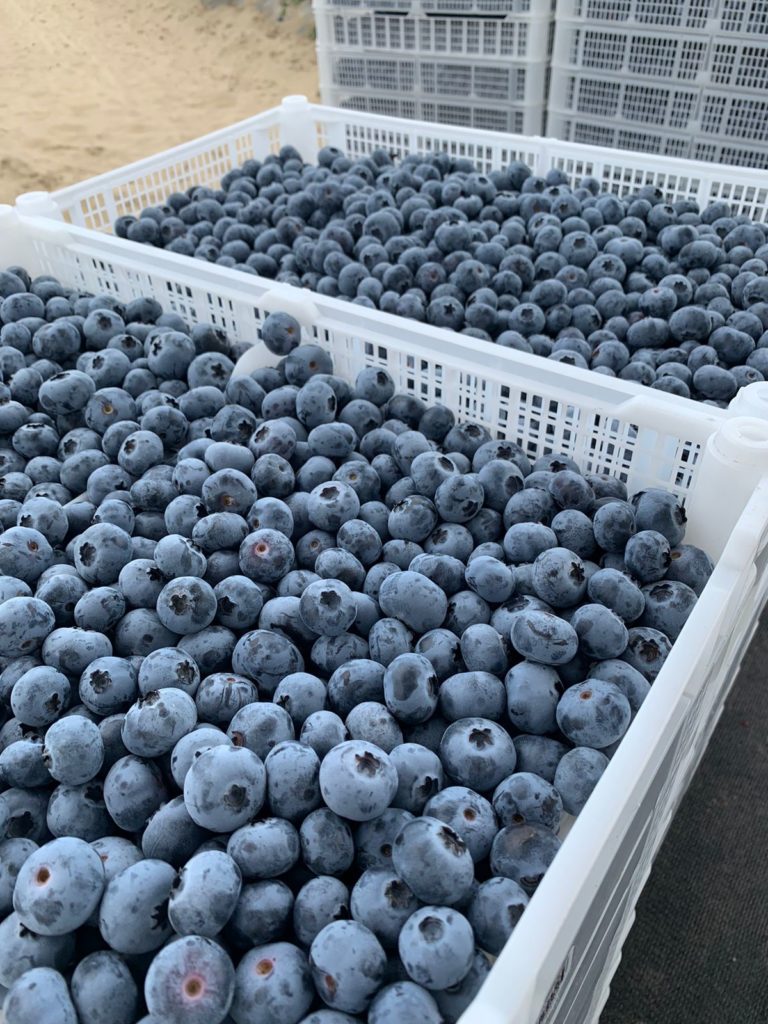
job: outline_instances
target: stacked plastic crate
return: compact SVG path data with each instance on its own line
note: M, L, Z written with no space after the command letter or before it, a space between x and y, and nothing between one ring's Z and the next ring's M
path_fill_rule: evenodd
M551 46L552 10L551 0L314 0L320 87L323 102L351 110L538 136L543 130L549 50Z
M558 0L548 102L547 135L570 141L731 164L768 168L768 0Z

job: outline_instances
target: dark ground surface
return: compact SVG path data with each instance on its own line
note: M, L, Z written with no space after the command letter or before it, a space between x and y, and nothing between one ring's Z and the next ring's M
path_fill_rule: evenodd
M768 1024L768 613L763 618L703 760L660 851L637 908L637 919L627 941L600 1024Z

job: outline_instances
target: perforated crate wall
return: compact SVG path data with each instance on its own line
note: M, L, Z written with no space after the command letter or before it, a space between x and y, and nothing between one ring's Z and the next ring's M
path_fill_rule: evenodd
M446 60L442 61L404 60L340 55L336 59L333 71L333 86L340 90L369 91L378 95L394 92L407 92L422 97L450 97L471 100L524 104L529 97L530 73L525 67L507 66L500 64L475 65L471 63Z
M330 15L332 43L336 47L366 51L408 51L418 54L448 54L456 56L507 57L522 60L545 61L548 25L537 26L533 29L525 21L475 18L427 16L404 16L391 12L346 12L335 12Z
M558 0L557 15L563 18L581 18L588 22L608 22L623 23L632 22L653 27L674 27L692 30L706 30L709 21L716 16L721 0Z
M436 122L441 124L520 134L535 134L525 129L526 113L511 107L508 103L497 105L487 103L480 105L456 102L415 100L412 96L382 95L369 95L359 93L351 95L340 95L334 104L344 109L395 117L401 117ZM536 112L536 119L540 126L543 120L543 107Z
M413 0L408 4L381 2L373 11L364 3L347 3L343 0L316 0L314 5L320 89L325 103L392 116L435 118L447 124L537 135L542 133L548 58L551 51L551 0L439 0Z
M547 102L547 134L572 141L700 159L723 160L765 168L768 134L768 0L557 0L554 41Z

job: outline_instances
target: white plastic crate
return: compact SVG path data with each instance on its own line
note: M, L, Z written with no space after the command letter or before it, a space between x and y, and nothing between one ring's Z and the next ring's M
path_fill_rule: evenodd
M556 166L574 183L587 174L596 178L605 189L622 196L644 185L655 185L673 199L691 198L703 206L717 199L728 199L735 213L743 213L758 221L768 222L768 180L762 171L728 164L722 166L651 153L606 148L597 140L592 144L436 124L310 104L305 97L287 97L280 106L197 139L53 193L30 193L17 199L21 209L64 218L73 223L101 231L111 231L117 217L164 201L171 192L199 184L217 186L223 174L250 157L262 158L285 144L293 144L311 161L320 146L333 145L354 157L385 147L395 158L411 153L443 151L471 159L485 172L519 159L541 176Z
M763 0L574 0L558 0L547 109L547 133L575 142L595 142L618 148L637 148L669 155L763 167L768 166L768 4Z
M768 593L768 385L753 385L741 392L728 411L699 406L625 382L606 378L489 345L471 346L460 336L406 321L384 320L374 312L130 243L54 220L21 216L10 207L0 207L0 265L23 262L33 274L48 273L75 287L112 293L122 299L148 294L189 320L217 322L239 339L255 341L266 312L290 307L313 338L332 353L338 373L351 378L366 364L387 367L400 389L449 405L461 416L481 421L497 436L520 441L533 457L554 450L570 453L585 469L618 473L633 491L646 486L671 487L685 498L689 519L688 540L706 547L717 560L715 571L640 712L585 809L572 826L562 848L462 1024L596 1024L654 856L704 750ZM258 343L237 364L241 373L273 359Z
M324 102L346 108L526 134L542 133L551 21L549 6L536 3L533 10L519 0L418 0L349 5L328 0L314 0L320 92Z

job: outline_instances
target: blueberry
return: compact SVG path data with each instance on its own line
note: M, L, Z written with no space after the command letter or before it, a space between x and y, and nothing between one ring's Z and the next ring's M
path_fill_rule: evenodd
M235 745L250 749L262 759L280 742L293 739L294 735L293 723L285 710L274 703L251 703L239 709L232 718L227 730L227 734Z
M508 826L501 829L493 841L490 861L493 872L497 875L514 880L530 895L534 892L560 847L560 842L552 831L541 825L530 824Z
M369 1024L396 1024L401 1021L410 1020L417 1020L425 1024L442 1024L444 1019L432 995L425 989L411 981L397 981L379 990L369 1007L368 1016ZM308 1020L304 1024L325 1024L325 1022ZM335 1024L329 1020L326 1024Z
M460 786L450 786L430 798L424 809L425 815L441 820L451 827L463 840L474 862L479 862L485 859L490 851L492 842L498 828L496 816L490 802L473 790Z
M151 814L155 812L167 797L167 793L160 771L155 764L132 755L127 755L115 761L104 779L104 802L112 820L121 828L128 831L138 831L144 828Z
M573 744L600 748L608 747L622 737L630 722L631 710L628 700L615 684L599 679L588 679L583 683L570 687L561 697L557 710L558 727Z
M513 569L497 558L485 556L480 556L471 560L466 569L465 576L467 585L481 597L490 602L496 604L502 603L511 597L515 588L515 574Z
M17 914L11 913L0 922L0 941L7 955L0 964L0 983L9 988L20 978L31 970L46 967L64 970L73 959L74 949L74 940L72 935L55 936L42 936L31 931L23 925ZM35 1010L42 1011L42 1007Z
M235 990L235 970L227 953L209 937L189 935L172 942L157 953L148 968L144 985L145 998L150 1014L171 1022L189 1021L218 1023L224 1019L232 1003Z
M203 751L190 768L184 780L184 801L193 820L202 827L215 832L230 832L251 820L263 804L266 786L265 771L261 759L248 748L220 745Z
M10 707L17 719L26 726L42 727L52 724L69 705L71 688L67 676L52 667L41 666L27 670L15 683L10 695ZM11 600L4 605L6 609Z
M619 657L627 646L628 632L623 620L610 609L601 604L585 604L577 608L571 618L571 624L579 638L579 651L589 657L601 660Z
M414 654L402 654L392 660L387 667L384 674L384 697L388 708L399 721L411 724L426 721L433 713L437 705L437 678L430 661L422 655Z
M33 852L22 866L17 877L13 897L14 908L24 926L42 935L63 935L73 931L86 921L101 899L105 884L104 871L99 855L79 838L67 837L53 840Z
M516 615L511 631L512 644L519 654L532 661L547 665L563 665L575 655L578 648L578 636L570 624L552 613L540 610L521 611Z
M506 779L495 789L493 797L493 806L503 826L535 823L542 825L556 833L559 827L562 810L562 804L555 787L540 777L528 772L517 772Z
M628 643L626 648L622 655L622 659L642 674L650 683L656 678L671 648L671 643L666 634L652 627L646 626L639 626L630 628Z
M613 568L603 568L594 573L588 581L587 588L589 596L593 601L604 605L627 623L635 622L642 614L645 607L645 597L642 591L627 574Z
M160 860L148 859L127 867L108 882L99 911L99 928L104 941L117 952L126 954L149 952L160 947L170 936L171 929L166 916L166 908L175 874L174 867Z
M335 921L325 926L314 939L310 949L309 962L315 987L322 1000L331 1007L354 1013L364 1011L383 980L386 963L386 955L375 935L365 926L355 921Z
M169 647L155 650L144 657L139 668L137 680L139 691L143 694L166 687L179 688L192 697L196 694L200 681L200 675L197 665L190 656L177 648Z
M293 924L296 937L303 946L309 947L318 933L329 923L349 917L350 894L346 886L337 878L330 876L318 876L305 883L297 893L293 909Z
M397 771L383 750L370 743L353 740L339 744L325 755L320 768L320 789L326 804L342 817L357 821L365 821L377 816L390 805L397 789L398 781Z
M36 966L26 972L13 983L5 998L4 1007L4 1015L10 1024L31 1024L35 1021L47 1019L59 1021L63 1024L77 1024L78 1018L69 993L66 981L61 974L49 967Z
M98 774L104 760L104 744L98 727L88 719L78 715L60 719L46 730L43 755L45 763L52 777L57 781L72 785L77 785L87 782Z
M151 691L143 695L127 710L122 729L122 737L127 749L132 753L144 757L156 757L171 750L181 737L192 730L197 721L197 712L194 701L185 691L174 687L165 687L160 690Z
M70 982L71 998L77 1013L77 1019L83 1024L106 1024L111 1021L117 1024L131 1024L135 1021L138 1008L138 989L128 968L120 956L110 951L105 950L89 954L80 961L74 971Z
M498 721L502 716L504 708L504 687L500 679L490 672L479 670L456 673L443 681L439 691L439 710L449 723L473 716ZM474 630L489 629L496 637L500 636L490 626L476 625L466 630L462 637L462 650L466 647L463 639ZM478 664L490 663L491 659L480 656L477 660ZM506 656L502 663L501 672L508 661Z
M235 976L235 990L230 1013L236 1024L284 1024L288 1021L299 1021L311 1006L314 995L310 970L306 954L297 947L287 942L276 942L251 948L239 963Z
M241 889L241 873L237 864L227 853L211 850L194 855L183 867L173 885L168 907L168 918L175 932L180 935L198 935L212 938L222 930L233 913L238 901Z
M468 919L473 928L478 945L492 955L498 955L514 929L528 903L528 896L521 886L511 878L497 877L481 883L468 909Z
M584 564L579 556L565 548L559 547L552 547L538 555L533 563L532 580L537 596L554 608L571 607L579 602L586 591L587 583Z
M293 893L282 881L268 880L244 885L234 911L226 927L225 936L227 940L236 950L244 950L263 943L277 940L284 934L289 923L293 906Z
M270 313L263 322L261 330L262 341L269 351L277 355L285 356L296 348L301 342L301 327L296 319L286 313Z
M514 770L516 757L512 740L503 728L489 719L468 717L454 722L446 730L440 745L440 756L447 774L458 782L483 792L493 788L505 775Z
M426 816L406 822L396 836L392 849L392 866L419 899L424 901L437 900L450 904L458 903L468 892L472 884L474 873L473 861L466 844L455 830L438 819Z
M228 842L228 852L244 877L249 880L263 878L277 877L288 871L299 859L300 847L298 833L291 823L281 818L267 818L237 830L233 833Z
M441 990L459 984L471 968L474 952L474 938L471 925L463 915L449 907L431 905L417 910L406 922L400 934L398 946L401 958L410 978L418 984L433 990Z
M554 785L562 800L564 809L569 813L575 815L580 813L608 764L608 759L603 752L583 746L577 746L564 755L555 771Z

